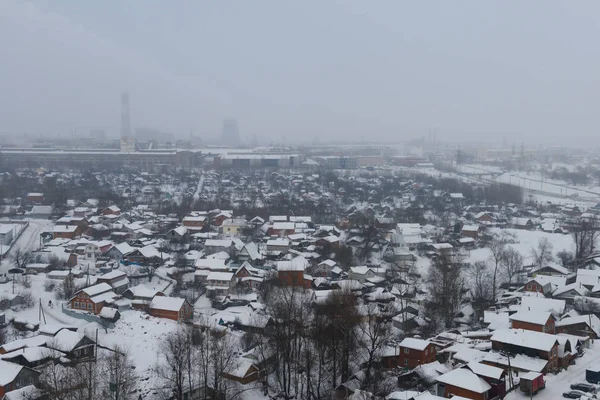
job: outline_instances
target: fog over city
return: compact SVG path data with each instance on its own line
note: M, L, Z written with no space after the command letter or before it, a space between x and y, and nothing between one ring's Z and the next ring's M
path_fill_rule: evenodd
M299 2L265 1L153 1L101 2L54 0L0 0L0 134L13 140L24 136L85 136L94 130L104 131L109 138L120 136L120 92L130 93L132 127L155 129L180 137L197 136L208 142L220 136L224 118L236 118L242 140L257 138L259 143L278 143L363 141L400 142L429 135L435 129L438 141L472 142L550 144L599 143L600 63L597 40L600 36L600 3L596 1L412 1L307 0Z

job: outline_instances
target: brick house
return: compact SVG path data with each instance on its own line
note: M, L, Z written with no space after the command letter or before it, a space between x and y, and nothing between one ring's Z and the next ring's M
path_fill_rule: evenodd
M47 347L64 353L66 358L72 362L75 362L87 360L95 358L96 354L96 344L94 340L83 334L71 331L67 329L63 329L47 342Z
M465 367L487 382L491 387L489 394L489 398L504 398L506 394L506 371L502 368L488 365L480 362L472 361Z
M436 378L437 386L437 395L441 397L450 398L457 396L468 399L477 400L489 400L492 387L482 378L469 369L465 368L459 368L451 371Z
M557 337L554 335L528 330L512 329L495 331L493 336L491 337L492 349L496 351L508 351L513 354L523 354L532 357L536 357L547 361L544 373L557 370L558 364L558 351L559 343Z
M267 234L271 236L285 236L290 235L295 233L296 226L294 222L274 222L268 229Z
M149 306L149 315L160 318L165 318L177 321L183 321L191 319L193 315L193 307L188 301L182 298L162 296L155 296L152 300Z
M125 272L118 270L114 270L112 271L97 277L96 282L97 284L102 283L106 283L111 286L114 292L118 294L121 294L127 290L129 286L129 280Z
M434 362L436 358L436 349L434 344L426 340L414 338L405 338L399 345L398 347L388 347L384 349L381 354L381 362L384 368L391 369L399 367L411 369L423 364Z
M529 311L520 311L508 317L511 322L511 327L515 329L522 329L551 334L555 334L555 327L556 319L553 314L549 312Z
M81 227L77 225L70 225L58 225L54 226L53 231L53 239L62 238L69 239L73 239L81 235Z
M405 338L399 345L398 367L399 366L412 369L420 365L429 363L435 361L436 355L436 349L433 343L429 342L429 341L416 338Z
M144 311L149 313L149 308L150 304L155 296L166 296L163 292L157 290L151 289L147 287L142 285L138 285L128 289L123 293L123 297L131 300L131 308Z
M597 339L600 335L600 319L593 314L588 315L570 316L562 319L555 323L556 329L556 333L563 333L578 336L586 336L593 339Z
M73 297L69 301L71 309L91 312L97 315L105 305L112 302L117 295L109 284L105 283L100 283L77 291Z
M206 286L207 292L214 294L221 295L228 295L231 288L232 289L235 283L234 278L234 273L228 272L223 272L211 271L206 278Z
M481 227L478 225L464 225L462 228L461 232L462 236L471 238L476 239L479 237L481 231Z
M204 216L185 216L182 221L182 225L189 228L196 228L201 229L204 227L207 218Z
M120 215L121 213L121 212L120 208L114 205L113 205L106 208L102 211L102 215Z
M26 200L27 198L27 202L38 204L39 204L43 203L44 199L44 195L43 193L31 192L29 193L27 193Z
M479 212L479 213L475 215L475 220L480 223L484 223L489 224L493 222L494 220L493 215L489 213L485 212Z
M534 292L541 293L548 298L552 293L554 289L553 283L549 281L546 276L539 276L527 282L524 286L523 290L529 292Z
M301 287L304 289L310 289L312 285L312 277L305 274L307 260L300 256L292 260L288 261L280 261L277 263L278 279L283 286L294 286Z
M5 394L15 390L20 389L26 386L33 385L37 383L39 379L40 372L24 366L1 360L0 361L0 398L4 398Z

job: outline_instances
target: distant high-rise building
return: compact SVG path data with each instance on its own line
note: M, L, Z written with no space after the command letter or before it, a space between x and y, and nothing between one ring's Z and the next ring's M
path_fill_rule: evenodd
M221 144L231 146L237 146L241 144L241 142L239 134L238 127L236 119L232 118L226 118L223 123L223 127L221 137Z
M132 152L136 151L136 142L131 133L130 111L129 104L129 95L126 91L121 94L121 152Z
M126 91L121 94L121 137L131 137L130 109L129 104L129 95Z

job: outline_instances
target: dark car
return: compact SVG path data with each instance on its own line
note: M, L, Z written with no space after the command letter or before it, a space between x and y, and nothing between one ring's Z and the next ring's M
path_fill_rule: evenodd
M595 393L596 391L596 386L593 385L588 383L575 383L577 384L572 384L571 383L570 388L574 390L577 390L589 393Z
M563 393L563 397L574 399L578 399L585 395L586 393L583 392L578 390L571 390L571 391Z

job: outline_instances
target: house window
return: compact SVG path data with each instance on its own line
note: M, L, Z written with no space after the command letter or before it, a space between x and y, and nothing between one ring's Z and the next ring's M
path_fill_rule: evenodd
M408 348L404 348L404 352L405 354L409 354L409 349Z
M89 310L91 310L93 307L94 306L90 303L88 303L88 305L87 305Z
M406 367L408 364L408 360L406 357L404 361L406 361L404 363Z
M79 302L74 302L73 308L74 307L75 308L79 308Z
M425 350L425 355L428 355L428 349Z

